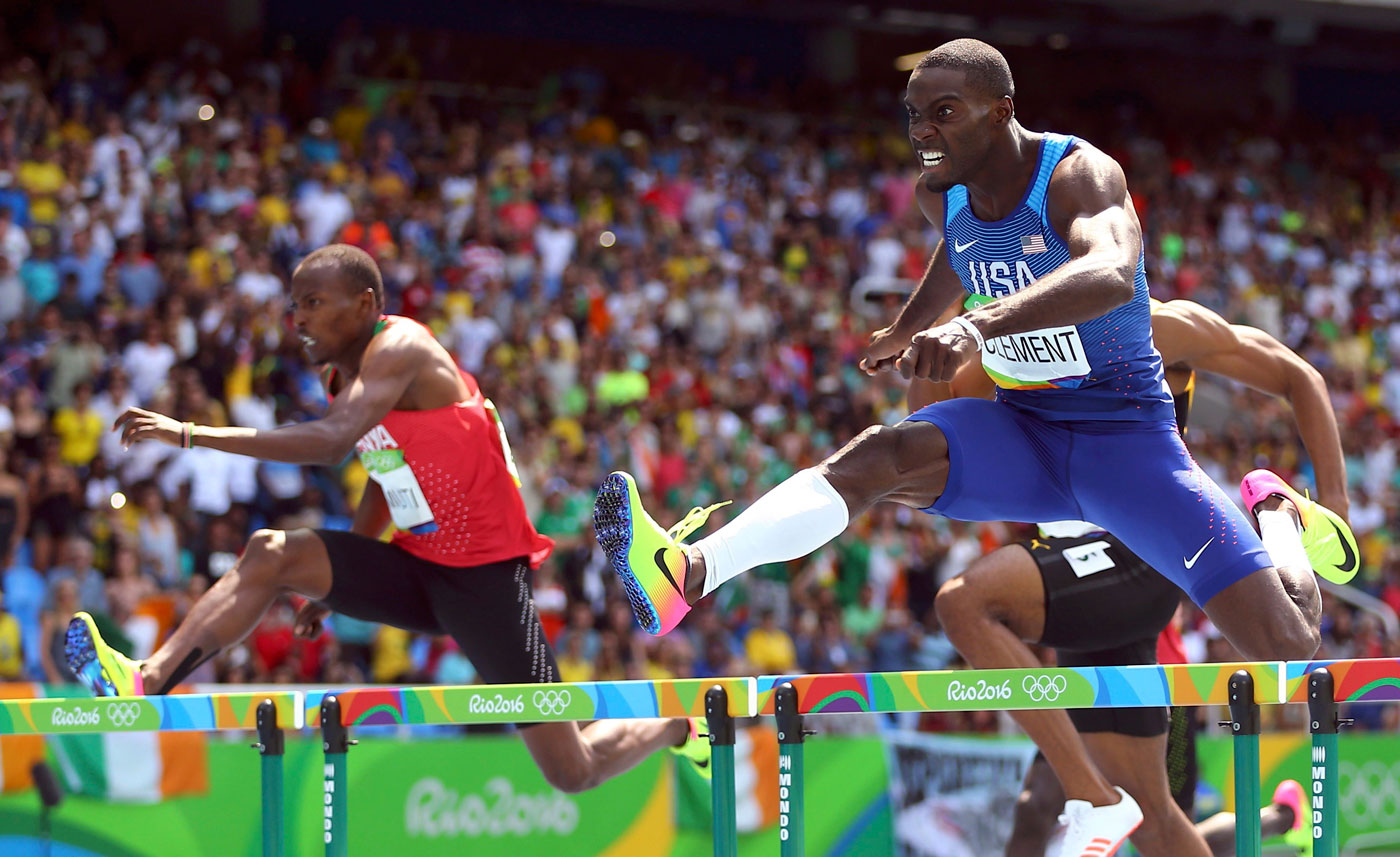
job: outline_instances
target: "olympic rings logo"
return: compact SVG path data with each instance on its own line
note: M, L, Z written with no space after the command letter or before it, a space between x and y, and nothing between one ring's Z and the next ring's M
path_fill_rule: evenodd
M1375 828L1389 830L1400 828L1400 779L1400 763L1389 764L1373 759L1358 764L1344 759L1338 763L1340 802L1339 811L1349 824L1361 830Z
M567 689L548 689L544 690L536 690L533 695L532 700L536 708L545 715L558 715L563 713L569 706L571 699L571 691Z
M1044 675L1024 676L1022 683L1023 690L1035 701L1055 702L1067 689L1067 681L1063 675L1048 676Z
M134 725L138 717L140 709L136 702L113 702L106 705L106 714L108 719L114 726L127 727Z

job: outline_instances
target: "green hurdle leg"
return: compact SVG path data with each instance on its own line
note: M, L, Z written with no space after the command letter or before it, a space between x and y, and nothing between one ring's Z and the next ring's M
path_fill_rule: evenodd
M735 728L733 720L728 711L727 693L722 686L717 685L706 691L705 702L712 756L712 796L714 857L737 857L737 837L735 783Z
M779 789L779 823L780 857L804 857L805 807L804 793L803 742L806 734L798 708L797 693L791 684L784 682L775 692L775 703L780 754L778 779Z
M342 722L340 705L337 698L331 694L322 701L321 718L324 758L323 834L326 857L348 857L347 828L348 779L346 773L346 755L349 746L355 742L348 740L348 733Z
M1309 830L1314 842L1314 857L1338 857L1340 842L1338 820L1339 788L1338 777L1339 752L1337 735L1341 726L1350 725L1351 720L1339 718L1335 698L1333 677L1327 669L1321 668L1309 673L1308 700L1311 733L1313 737L1310 800L1311 807L1304 806L1304 829Z
M277 725L277 708L273 699L265 699L256 709L256 722L259 741L251 746L259 751L261 759L262 831L262 857L283 857L285 842L283 777L284 735Z
M1230 727L1233 733L1236 852L1237 857L1260 857L1262 848L1259 811L1260 787L1259 736L1261 731L1260 708L1255 702L1253 678L1248 671L1241 670L1234 673L1228 683L1231 720L1220 725Z

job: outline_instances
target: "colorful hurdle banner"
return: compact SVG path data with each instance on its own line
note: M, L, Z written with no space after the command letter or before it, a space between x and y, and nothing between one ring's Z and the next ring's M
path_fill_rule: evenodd
M804 716L831 713L1228 705L1235 746L1236 806L1259 805L1259 705L1291 702L1308 703L1313 744L1311 823L1317 857L1337 857L1338 729L1348 723L1338 716L1337 703L1400 702L1400 659L1357 660L814 675L530 685L350 689L309 692L198 694L122 699L0 700L0 734L196 730L256 730L262 763L263 854L272 857L284 854L282 766L283 729L321 728L325 755L324 838L327 855L348 855L346 758L351 727L376 725L528 723L628 718L708 717L711 748L715 857L734 857L737 850L734 780L734 718L771 714L777 716L779 744L780 853L785 857L804 855L803 764ZM1260 857L1259 815L1237 812L1236 846L1239 857Z

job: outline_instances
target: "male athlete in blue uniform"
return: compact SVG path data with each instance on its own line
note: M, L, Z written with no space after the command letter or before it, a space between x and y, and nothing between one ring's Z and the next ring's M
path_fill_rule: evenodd
M999 387L996 401L957 398L922 409L897 426L873 426L824 462L789 478L715 533L690 545L683 542L715 507L695 510L668 532L650 519L628 474L614 473L605 480L595 504L595 528L644 628L659 635L675 626L696 600L751 567L803 557L840 534L853 516L886 499L962 520L1094 520L1188 594L1245 657L1258 660L1307 659L1319 645L1320 593L1307 565L1275 568L1251 524L1191 459L1175 427L1173 406L1152 341L1141 232L1120 166L1106 154L1073 137L1028 131L1015 120L1011 72L999 51L977 40L956 40L929 52L910 77L906 95L910 138L922 171L916 196L927 213L944 197L945 231L925 275L892 325L874 334L862 366L869 373L896 367L903 376L950 382L960 366L979 356ZM1065 788L1067 825L1062 855L1112 854L1143 818L1137 804L1093 767L1077 734L1054 712L1022 711L1015 718L1045 753ZM987 622L981 667L1037 667L1023 643L1004 624ZM988 302L944 325L935 322L952 301L972 295Z

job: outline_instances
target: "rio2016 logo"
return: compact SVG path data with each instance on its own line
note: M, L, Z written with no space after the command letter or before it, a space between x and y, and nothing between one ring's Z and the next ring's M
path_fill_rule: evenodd
M69 710L65 710L60 707L55 707L51 714L51 726L69 726L73 727L90 726L98 726L101 722L101 714L99 709L84 710L76 706Z
M950 701L970 702L975 701L992 701L1007 700L1011 698L1012 692L1011 680L1007 679L999 684L988 682L984 679L979 679L975 682L965 685L961 681L954 679L948 686L948 697Z
M498 693L493 695L482 694L471 697L468 706L469 712L473 714L523 714L525 709L524 696L508 697Z
M509 779L498 776L487 781L478 793L453 787L433 776L416 781L407 794L404 809L405 830L409 836L428 838L524 837L546 834L566 836L574 832L579 822L579 807L572 797L553 790L535 792L517 791Z

